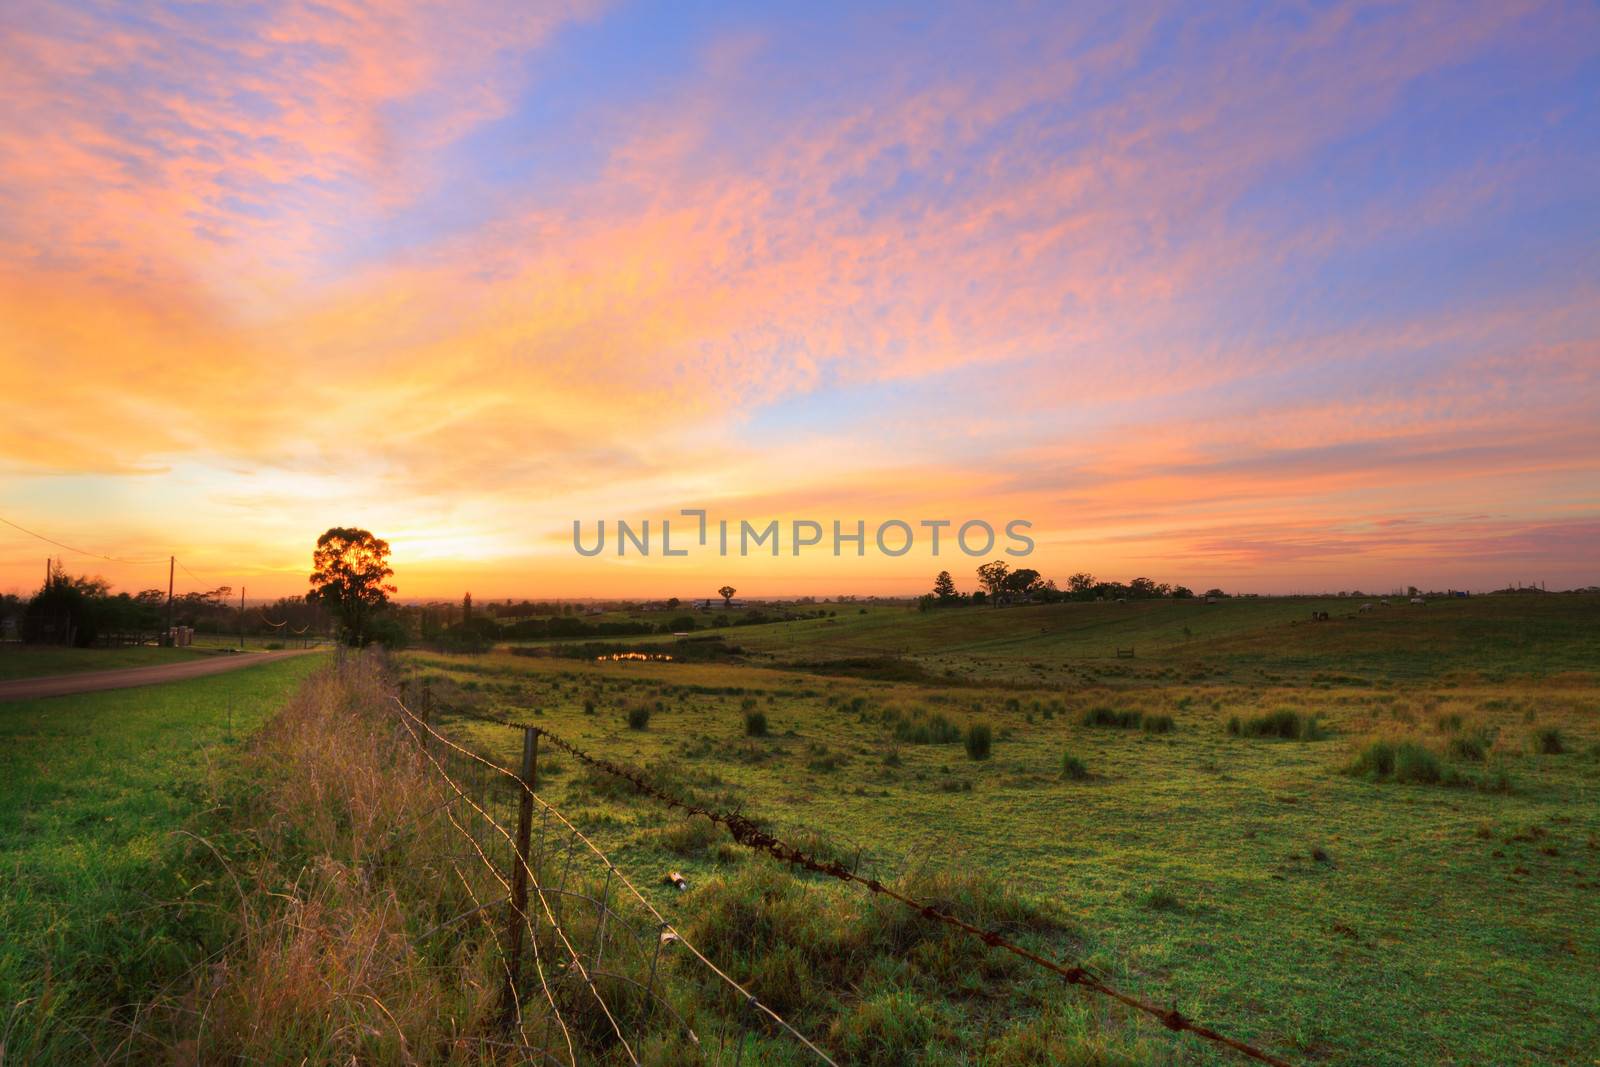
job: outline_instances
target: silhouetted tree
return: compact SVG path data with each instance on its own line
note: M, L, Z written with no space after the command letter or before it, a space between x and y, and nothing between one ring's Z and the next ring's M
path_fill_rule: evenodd
M977 576L979 581L985 588L991 598L997 599L1005 592L1007 578L1010 572L1009 564L1002 560L996 560L977 567Z
M956 589L952 576L948 570L943 570L937 575L933 589L933 595L940 603L948 603L958 599L959 595Z
M308 601L326 603L339 614L347 642L357 646L367 644L371 619L376 611L388 603L388 594L396 592L396 587L386 582L394 573L387 563L390 551L388 543L365 530L356 528L331 528L319 537L313 557L313 571L309 579L313 589L307 596Z
M731 600L738 590L730 585L724 585L717 590L718 595L724 599L725 603L725 607L731 607Z
M1004 579L1004 589L1008 594L1019 597L1028 597L1040 586L1040 575L1037 570L1029 568L1020 568L1007 574Z
M1093 596L1097 582L1093 575L1087 572L1078 572L1068 578L1068 589L1075 598L1087 599Z
M1128 588L1130 596L1136 598L1148 598L1160 595L1157 585L1153 580L1143 577L1137 577L1130 582Z

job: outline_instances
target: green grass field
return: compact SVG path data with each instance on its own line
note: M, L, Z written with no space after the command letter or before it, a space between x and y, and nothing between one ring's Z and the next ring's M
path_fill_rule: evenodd
M192 845L179 834L208 803L207 771L264 722L324 657L309 656L179 683L0 705L0 981L0 1062L80 1063L101 1060L120 1037L108 1014L184 973L201 954L214 930L203 907L180 907L185 900L211 901L215 887L187 883L182 858Z
M413 677L428 678L439 706L515 716L759 816L887 874L921 864L996 873L1018 891L1065 908L1076 933L1060 950L1082 954L1126 986L1299 1061L1373 1064L1588 1063L1600 1044L1593 1000L1600 950L1600 597L1526 597L1407 603L1356 615L1357 601L1241 600L1218 604L1080 604L922 613L889 609L726 631L744 657L722 663L610 662L512 655L407 657ZM745 868L742 854L640 799L606 790L565 756L543 760L543 791L687 922L697 901L656 885L665 870L683 870L693 886L714 886ZM976 1047L994 1009L982 1001L937 999L927 1056ZM1188 1039L1172 1041L1152 1023L1139 1033L1153 1062L1234 1062ZM443 713L453 734L510 762L520 745L513 731ZM1308 741L1251 736L1251 720L1286 708L1319 724ZM1016 987L1006 1010L1026 1020L1079 995L1045 984ZM1351 773L1376 741L1418 754L1394 774ZM959 739L973 722L993 727L990 758L970 759ZM1139 715L1152 729L1089 724L1092 708ZM898 994L891 978L853 992L866 1003ZM630 729L627 712L648 709L647 729ZM752 714L765 716L766 736L750 736Z
M1353 601L1089 604L939 611L839 604L837 615L721 631L737 652L701 662L516 654L405 654L399 673L428 684L438 721L455 737L510 764L521 747L518 732L473 717L493 713L540 724L602 756L639 766L670 787L761 818L808 849L932 892L999 883L1012 902L984 896L1031 946L1089 964L1113 983L1299 1062L1395 1065L1590 1063L1600 1042L1593 1006L1600 932L1600 598L1522 596L1392 606L1362 615ZM326 657L306 657L173 685L0 705L0 1039L7 1062L90 1062L164 1046L120 1046L135 1004L162 1004L161 1031L182 1046L199 963L236 933L240 914L273 915L287 946L311 936L276 902L310 876L315 900L345 908L351 928L413 939L460 904L402 919L356 879L328 897L328 870L363 870L367 834L349 830L348 856L296 875L307 833L345 835L343 786L365 748L342 732L339 707L300 711L282 769L322 799L278 798L305 826L242 823L238 779L213 774ZM707 823L674 815L546 747L540 761L541 794L580 824L683 931L847 1062L967 1065L1235 1063L1235 1057L1064 987L1051 975L908 932L922 922L871 908L859 890L756 861ZM293 1019L272 1019L272 1039L252 1045L252 1014L317 1010L383 1024L374 991L420 1036L475 1018L483 997L447 981L466 957L445 948L426 972L376 970L348 993L336 969L367 959L294 955L294 979L275 971L274 938L257 931L229 1000L227 1048L328 1056L352 1022L320 1021L316 1047L301 1047ZM249 909L234 908L224 871L190 835L223 809L229 870L256 869ZM791 1041L769 1033L745 1062L799 1064ZM427 1019L439 997L453 1002L449 1019ZM338 734L342 757L312 768ZM375 1032L351 1047L395 1049ZM687 893L662 883L669 870L687 876Z

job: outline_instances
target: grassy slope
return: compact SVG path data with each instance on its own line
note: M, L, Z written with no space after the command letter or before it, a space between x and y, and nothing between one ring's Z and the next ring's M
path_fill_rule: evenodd
M140 647L83 649L54 647L10 647L0 647L0 681L22 678L155 665L183 661L206 655L203 651L192 648Z
M1068 687L1024 691L887 685L739 667L418 656L419 668L451 667L464 688L447 697L536 719L609 755L682 769L743 798L751 810L863 844L891 871L916 854L1003 871L1018 887L1061 897L1080 919L1096 958L1145 991L1299 1057L1380 1064L1578 1061L1600 1041L1591 1001L1600 951L1600 726L1594 638L1600 605L1594 598L1522 598L1440 603L1313 625L1306 601L1219 605L1089 605L900 616L892 628L870 615L838 624L826 644L840 655L901 639L909 653L949 661L972 677L1011 677L1039 658L1076 673ZM1454 712L1499 732L1498 748L1517 788L1510 796L1435 786L1376 784L1338 773L1366 735L1411 734L1440 746L1439 716ZM675 866L700 881L731 861L712 850L682 856L667 847L660 831L672 821L646 803L598 800L564 760L545 761L547 794L597 829L622 862L649 880ZM938 709L959 723L982 717L1002 733L991 761L968 762L958 745L897 745L845 702L857 694L876 706ZM1339 733L1310 744L1227 738L1226 718L1286 706L1316 711ZM1158 736L1079 725L1077 711L1099 701L1176 716L1177 732ZM773 738L743 738L743 695L693 692L694 687L742 686L772 721ZM510 760L516 737L462 720L455 728ZM1531 736L1542 725L1560 725L1570 753L1535 755ZM645 733L625 729L620 705L663 701ZM1142 648L1139 661L1074 661L1122 639ZM1093 777L1070 783L1057 774L1063 750L1083 757ZM599 715L584 715L583 700L598 697Z
M7 887L0 897L0 1015L12 1028L11 1054L29 1060L31 1040L62 1041L78 1021L121 1003L152 981L174 976L192 961L196 931L193 915L166 906L185 892L169 862L181 846L173 835L200 806L206 763L260 725L322 658L309 656L222 675L164 685L0 705L0 867Z

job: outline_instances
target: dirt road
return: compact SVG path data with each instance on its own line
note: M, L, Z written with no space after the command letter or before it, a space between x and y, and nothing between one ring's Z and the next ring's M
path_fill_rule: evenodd
M126 668L0 681L0 702L33 699L164 683L232 671L280 659L312 653L318 649L254 653L222 654L189 661L143 667Z

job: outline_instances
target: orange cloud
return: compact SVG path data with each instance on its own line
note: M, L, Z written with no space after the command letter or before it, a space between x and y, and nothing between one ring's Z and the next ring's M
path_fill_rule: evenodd
M94 544L97 525L138 531L159 554L179 535L135 499L106 510L78 480L90 474L142 487L183 514L201 564L251 558L266 582L288 581L318 527L357 520L382 530L440 592L481 559L512 572L519 591L603 592L680 580L672 571L577 572L559 545L571 517L634 516L711 504L751 516L1033 517L1053 567L1114 569L1138 545L1193 568L1215 555L1283 576L1314 556L1410 565L1367 531L1368 516L1405 514L1463 534L1436 542L1476 552L1471 496L1505 492L1520 512L1481 531L1587 522L1561 510L1593 483L1596 329L1592 278L1476 299L1309 322L1297 306L1254 307L1291 264L1318 263L1370 244L1467 227L1540 168L1525 160L1438 175L1413 196L1380 196L1336 215L1300 218L1250 209L1251 194L1393 112L1415 81L1509 43L1571 59L1594 15L1505 3L1446 13L1420 5L1377 14L1343 5L1194 46L1187 63L1149 62L1170 29L1154 14L1105 39L1065 22L1040 35L996 27L987 55L1027 51L1030 63L930 66L913 52L838 57L867 89L791 99L778 36L745 32L707 43L693 72L651 104L603 98L583 105L602 160L592 168L497 190L468 221L432 226L430 211L455 181L482 188L463 141L509 120L560 29L598 16L586 4L528 14L502 5L286 3L232 22L153 11L129 20L42 5L0 28L0 89L15 105L0 125L0 420L0 484L8 501L64 510ZM905 588L928 562L916 556L851 578ZM824 562L771 576L781 592L834 580ZM1303 523L1337 532L1303 549Z

